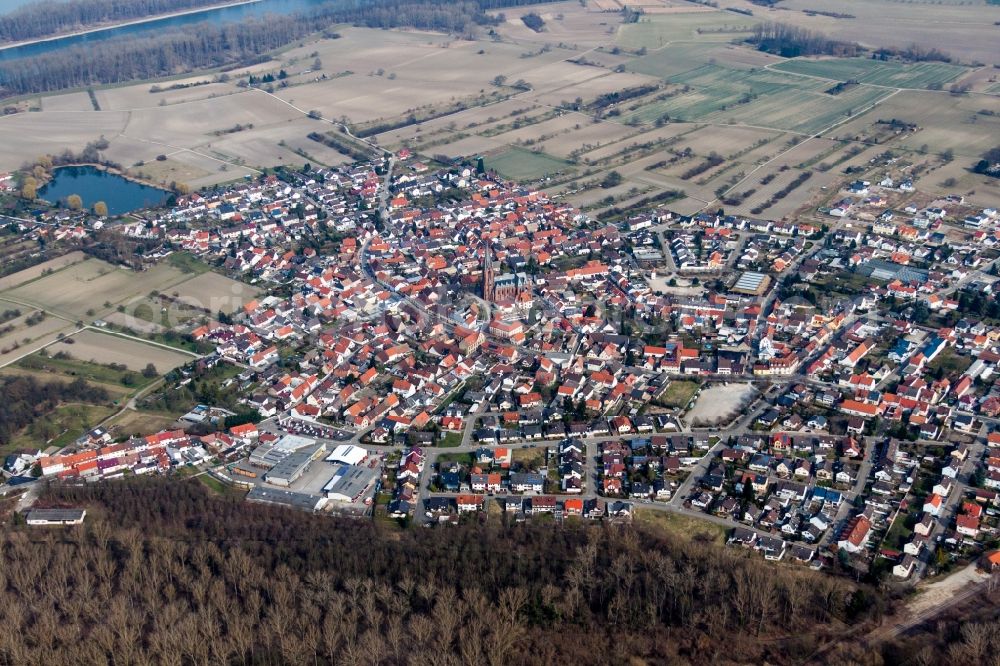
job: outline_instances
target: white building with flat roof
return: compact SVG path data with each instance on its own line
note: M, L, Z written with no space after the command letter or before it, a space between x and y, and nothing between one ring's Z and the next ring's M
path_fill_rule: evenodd
M369 455L366 449L353 445L347 444L343 444L337 446L325 460L328 462L340 463L346 465L358 465Z

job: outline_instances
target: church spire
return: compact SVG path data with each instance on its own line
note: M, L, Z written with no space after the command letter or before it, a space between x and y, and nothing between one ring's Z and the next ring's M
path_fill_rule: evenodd
M487 243L486 245L483 269L483 299L489 302L493 302L495 294L495 275L492 260L492 247Z

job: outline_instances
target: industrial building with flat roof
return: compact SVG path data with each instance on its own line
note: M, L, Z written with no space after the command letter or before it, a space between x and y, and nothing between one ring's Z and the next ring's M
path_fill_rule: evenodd
M246 498L249 501L277 505L301 510L314 511L321 509L326 502L326 498L286 490L267 488L260 486L256 486L251 489Z
M272 444L263 444L254 449L249 458L250 463L257 466L268 468L274 467L292 453L307 446L315 445L316 439L294 435L286 434Z
M86 515L86 509L34 509L27 512L26 521L27 525L69 525L82 524Z
M340 465L332 477L322 489L328 499L343 502L356 502L363 497L372 486L380 473L378 468L361 467L352 465Z
M305 447L287 455L267 472L264 478L265 482L275 485L287 487L299 479L308 468L311 463L325 452L325 445L321 443Z

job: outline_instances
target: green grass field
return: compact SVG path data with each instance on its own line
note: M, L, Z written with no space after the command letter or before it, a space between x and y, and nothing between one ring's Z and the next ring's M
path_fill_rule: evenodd
M539 179L566 170L569 166L568 162L543 153L537 153L519 148L511 147L496 155L487 157L485 163L486 169L494 169L504 177L516 180L530 181Z
M121 387L125 387L130 391L137 391L155 381L157 377L148 378L137 372L126 369L119 369L74 358L57 358L53 355L49 356L43 356L39 354L34 354L18 361L14 366L23 369L51 374L53 379L68 381L79 378L96 383ZM128 379L130 383L126 386L122 379ZM72 354L72 350L67 353Z
M168 262L174 267L185 273L200 275L211 270L210 266L188 252L174 252L168 256Z
M861 83L879 86L906 88L926 88L933 84L946 84L969 70L963 67L944 63L931 62L908 64L896 62L886 62L862 58L841 58L819 59L797 58L774 65L770 69L839 81L856 80Z
M671 381L660 400L664 405L674 407L682 407L686 406L700 386L697 383L689 381Z
M761 19L722 11L712 12L697 11L693 12L644 17L638 23L621 25L615 42L623 48L636 49L643 47L650 49L659 48L671 42L681 40L690 40L727 42L748 34Z
M662 510L639 508L635 511L634 519L636 523L687 541L694 540L704 540L721 544L725 542L728 529L715 523Z
M856 86L836 95L826 94L829 82L761 69L752 71L732 69L715 64L706 64L666 78L672 83L691 87L688 92L652 102L622 116L626 121L637 120L646 124L666 114L672 119L692 122L739 123L810 134L817 132L866 108L871 104L892 93L882 88Z

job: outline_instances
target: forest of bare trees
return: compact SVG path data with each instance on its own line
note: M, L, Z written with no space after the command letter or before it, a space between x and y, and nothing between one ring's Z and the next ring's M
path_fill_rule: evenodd
M286 44L314 31L328 22L317 18L312 23L299 17L280 16L249 20L238 24L217 25L202 23L183 31L172 31L153 36L123 38L70 47L28 58L9 61L0 64L0 84L5 95L52 91L98 84L118 83L170 75L195 69L215 67L238 63Z
M254 63L266 53L339 22L378 28L409 27L467 34L477 26L495 25L499 19L487 15L486 10L536 3L542 0L481 0L465 2L446 0L374 0L361 4L333 2L319 5L302 14L274 16L220 25L207 22L139 37L124 37L60 49L35 56L0 63L0 96L11 96L106 84L115 84L179 74L194 70Z
M94 404L104 404L110 402L109 394L106 389L93 386L81 379L68 383L60 381L41 382L32 377L18 376L0 377L0 394L3 398L0 402L0 445L8 444L15 434L38 419L43 418L63 402L84 402Z
M23 527L3 530L0 547L0 663L329 664L604 664L646 660L650 663L784 663L811 653L822 634L847 632L871 613L870 594L844 581L793 568L777 568L741 550L667 538L625 525L467 525L452 529L388 529L369 521L336 520L215 495L195 480L135 479L76 487L55 487L41 497L42 506L91 506L85 526L47 530Z
M758 23L754 28L753 34L748 41L760 50L789 58L812 55L831 55L850 57L858 55L862 48L856 44L833 40L818 32L799 27L777 22Z
M125 2L118 0L44 0L26 5L6 14L0 15L0 41L7 42L20 41L64 33L97 25L124 22L174 12L219 4L219 0L129 0Z

